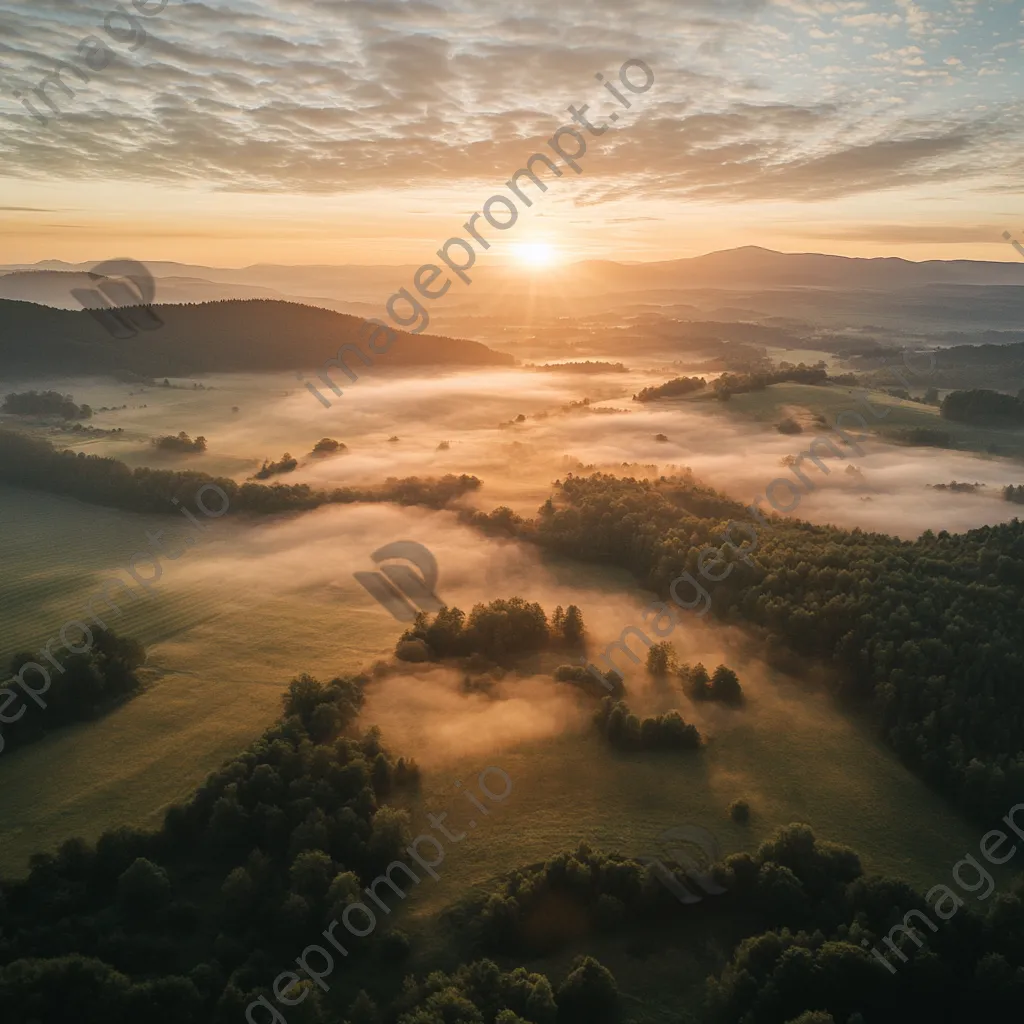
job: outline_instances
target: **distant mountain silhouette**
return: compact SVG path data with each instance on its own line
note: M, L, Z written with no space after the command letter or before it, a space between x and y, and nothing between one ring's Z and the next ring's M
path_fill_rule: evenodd
M597 260L546 267L543 274L516 265L503 265L481 258L473 271L473 288L463 294L467 302L485 294L514 294L522 290L534 297L547 294L562 297L628 292L677 291L708 288L742 290L792 288L895 291L953 285L974 286L1024 285L1024 262L1013 257L1008 245L1006 262L957 260L916 262L894 257L858 258L812 253L784 253L755 246L744 246L695 257L661 262L631 263ZM149 260L145 264L157 280L158 301L221 298L225 295L211 290L228 284L230 297L250 297L257 288L270 297L345 303L382 303L398 288L409 285L417 266L299 265L258 264L244 268L220 268ZM93 263L69 264L58 261L46 261L33 265L11 265L3 269L39 272L83 272L92 269ZM24 277L5 286L0 276L0 295L33 300L34 296L11 291L29 283ZM193 293L162 291L164 280L172 289L195 288ZM453 289L453 298L458 302L464 297ZM254 290L240 294L242 288Z
M379 367L512 365L514 359L471 340L402 333L387 352L375 356L368 347L364 319L310 306L270 300L244 300L155 307L164 326L123 341L112 337L85 311L69 311L25 302L0 300L0 371L7 375L47 374L132 373L148 377L190 376L199 373L317 368L336 355L341 344L356 343ZM359 375L369 372L357 358L348 360Z
M953 284L966 285L1024 285L1024 261L993 262L961 260L916 262L894 257L860 258L810 253L783 253L755 246L747 246L679 260L626 265L605 261L589 261L577 265L578 271L596 287L605 286L621 290L680 288L822 287L850 289L894 290Z
M156 302L163 304L177 304L263 298L314 305L353 315L370 317L379 315L379 304L337 300L317 295L293 294L256 284L224 282L199 276L181 276L169 275L156 277ZM39 303L57 308L79 310L81 306L72 293L72 289L94 289L97 282L84 270L35 269L0 273L0 298ZM149 269L155 273L157 268L149 264Z

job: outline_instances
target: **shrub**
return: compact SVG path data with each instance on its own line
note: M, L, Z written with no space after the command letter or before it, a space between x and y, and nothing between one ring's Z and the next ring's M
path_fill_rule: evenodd
M742 799L738 799L731 804L729 808L730 817L736 823L741 824L745 824L749 823L750 817L750 808L748 802Z

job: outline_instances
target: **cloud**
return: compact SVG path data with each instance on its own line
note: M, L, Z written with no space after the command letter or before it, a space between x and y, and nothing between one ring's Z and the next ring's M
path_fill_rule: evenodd
M142 20L148 38L133 51L102 28L114 5L95 0L68 5L48 0L27 11L13 0L0 0L6 126L0 149L7 175L31 179L118 180L255 192L323 194L503 182L568 119L568 105L587 103L597 123L618 107L594 75L615 76L624 59L640 57L655 70L655 84L605 138L591 139L580 205L620 196L679 196L710 200L823 200L924 182L943 182L970 169L996 186L1012 172L1012 153L987 147L994 121L1020 125L1019 103L972 104L970 117L955 110L922 110L919 122L903 120L843 80L851 72L910 99L924 81L949 78L951 63L929 68L923 29L929 18L910 0L883 14L863 3L768 4L766 0L642 0L625 8L618 0L571 0L557 5L525 0L511 8L497 0L328 0L260 0L232 9L189 0ZM44 126L12 96L15 89L27 98L58 61L74 58L81 39L99 34L114 56L105 70L63 75L73 95L47 91L65 112ZM885 40L872 59L844 52L851 23ZM782 65L816 85L780 100L774 83ZM804 27L844 58L809 55Z

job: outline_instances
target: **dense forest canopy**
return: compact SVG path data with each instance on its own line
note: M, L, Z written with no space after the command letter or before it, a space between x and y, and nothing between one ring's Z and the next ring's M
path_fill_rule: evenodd
M1024 423L1024 402L1013 396L986 389L976 389L965 391L953 391L942 400L940 411L943 418L966 423L1015 425Z

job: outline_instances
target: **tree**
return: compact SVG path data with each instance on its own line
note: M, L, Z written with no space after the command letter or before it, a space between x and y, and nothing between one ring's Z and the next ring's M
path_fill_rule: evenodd
M583 642L586 631L580 609L574 604L567 607L565 614L565 620L562 629L562 637L567 645L578 648Z
M556 997L559 1014L559 1024L617 1024L621 1019L621 1012L618 988L612 973L591 956L579 957L574 961L569 974L558 989Z
M330 915L335 919L340 920L343 912L349 903L359 901L362 894L362 886L358 876L353 871L344 871L337 874L331 884L327 894L327 901Z
M123 873L117 880L117 896L119 905L131 917L141 919L166 905L171 893L171 886L166 870L143 857L139 857Z
M679 675L691 699L698 701L710 699L710 678L704 665L699 662L693 666L684 664L679 670Z
M676 657L673 645L667 641L663 641L648 648L646 663L647 672L658 679L667 676L675 665Z
M345 1016L349 1024L381 1024L381 1016L377 1005L364 990L360 990Z
M394 860L399 858L411 841L410 826L410 816L407 811L385 805L379 809L373 817L371 834L369 839L367 851L376 870L382 870Z
M732 705L737 705L743 702L742 688L735 672L724 665L718 665L711 679L710 695L711 699Z
M303 850L293 861L289 872L291 890L304 897L310 904L316 904L325 897L335 875L335 866L329 855L320 850Z
M749 804L746 800L740 799L733 802L729 808L730 816L733 821L739 824L747 824L750 819L750 809Z

